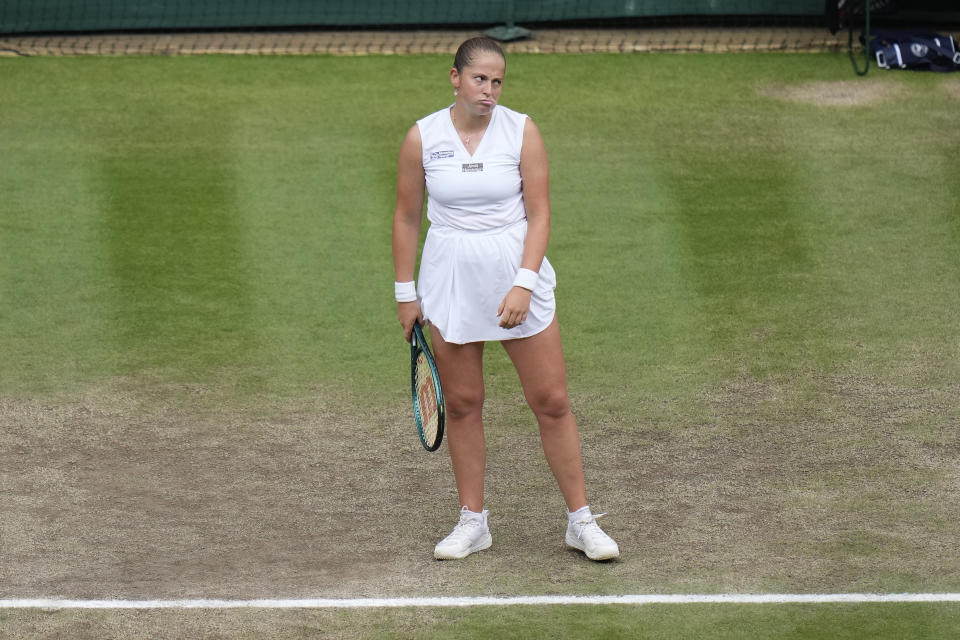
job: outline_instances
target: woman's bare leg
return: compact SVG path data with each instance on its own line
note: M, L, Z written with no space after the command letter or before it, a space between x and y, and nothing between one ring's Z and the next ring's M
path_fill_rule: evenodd
M538 420L543 448L549 465L557 481L569 511L573 512L587 504L586 498L578 427L570 408L566 382L565 364L562 351L558 322L555 316L549 327L540 333L528 338L503 341L503 346L516 367L527 402Z
M439 331L431 326L431 338L442 384L446 411L446 423L447 441L450 453L461 506L466 506L470 511L479 512L483 509L485 461L486 456L482 417L484 394L482 362L484 342L475 342L461 345L444 341Z

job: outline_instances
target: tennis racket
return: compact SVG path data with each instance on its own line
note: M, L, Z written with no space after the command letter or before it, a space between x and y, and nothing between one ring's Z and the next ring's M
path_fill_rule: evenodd
M441 446L445 421L445 412L440 378L436 364L419 322L415 322L411 338L411 375L413 410L418 434L423 447L428 451L435 451Z

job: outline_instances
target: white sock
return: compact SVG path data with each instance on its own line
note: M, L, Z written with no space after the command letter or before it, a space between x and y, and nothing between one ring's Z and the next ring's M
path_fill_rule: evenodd
M468 515L475 519L479 520L484 521L487 513L486 509L479 512L474 512L470 510L467 506L462 506L461 511L461 515Z
M587 505L573 512L567 511L568 518L568 522L571 523L584 519L591 517L592 513L591 513L589 505Z

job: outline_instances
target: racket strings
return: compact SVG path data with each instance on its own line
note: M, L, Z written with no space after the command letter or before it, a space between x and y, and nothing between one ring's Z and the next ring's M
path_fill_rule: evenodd
M426 442L430 445L436 441L439 423L438 399L435 383L425 356L421 353L417 359L416 388L423 435Z

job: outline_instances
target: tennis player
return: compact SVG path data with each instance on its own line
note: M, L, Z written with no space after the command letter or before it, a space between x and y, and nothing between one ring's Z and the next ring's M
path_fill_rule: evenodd
M393 225L393 250L398 317L408 342L415 321L428 322L446 402L448 442L461 506L459 521L451 533L434 547L436 559L460 559L492 545L487 512L483 507L486 451L482 419L484 396L482 357L486 341L500 341L516 368L526 400L537 418L544 452L566 503L568 519L565 542L595 561L619 557L618 544L601 530L587 503L577 423L570 409L560 334L555 313L555 272L545 256L550 232L550 214L547 154L539 129L528 116L498 105L507 61L497 42L480 36L466 41L458 49L450 76L456 102L420 120L408 131L399 153L397 199ZM430 224L421 258L418 284L413 283L425 190Z

